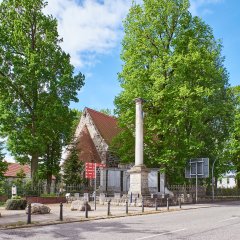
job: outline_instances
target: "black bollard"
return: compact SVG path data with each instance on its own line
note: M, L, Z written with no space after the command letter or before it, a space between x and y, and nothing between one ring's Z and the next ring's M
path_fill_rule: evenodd
M94 193L94 210L96 210L96 190Z
M144 211L144 198L142 198L142 214Z
M167 209L169 212L169 198L167 198Z
M181 210L181 198L179 198L179 207Z
M85 218L88 218L88 202L86 200L85 205Z
M86 200L85 205L85 218L88 218L88 202Z
M111 199L110 201L109 199L108 204L107 216L110 216L110 207Z
M155 197L155 209L157 212L158 208L157 197L156 199Z
M29 203L28 206L28 211L27 224L31 224L31 203Z
M60 221L63 221L63 203L61 201L60 206Z
M126 214L128 214L128 200L126 200Z

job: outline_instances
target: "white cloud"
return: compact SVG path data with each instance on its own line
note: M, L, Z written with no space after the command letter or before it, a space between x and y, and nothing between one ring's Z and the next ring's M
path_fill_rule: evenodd
M76 67L80 67L88 65L95 64L98 55L108 53L119 44L122 36L122 22L126 15L131 5L132 1L130 0L49 0L49 4L45 10L46 14L51 14L58 19L58 30L61 37L63 37L64 42L62 44L63 49L71 55L71 62ZM225 0L190 0L191 4L190 10L193 15L200 15L209 14L212 12L207 8L211 4L216 4ZM136 3L141 3L143 0L137 0Z
M131 1L127 0L106 0L101 3L97 0L85 0L81 1L73 0L50 0L44 13L51 14L58 19L58 30L61 37L63 37L64 42L62 44L63 49L71 55L71 61L77 68L94 61L96 54L103 54L107 53L119 43L122 33L122 21L126 15L131 4Z
M58 19L58 31L61 38L62 36L64 41L62 44L62 48L71 55L71 62L76 67L88 66L96 63L99 54L105 54L111 52L112 49L119 45L123 33L122 28L122 22L126 15L131 5L132 1L130 0L48 0L48 5L44 11L46 14L50 14ZM207 8L211 4L216 4L225 0L190 0L191 4L190 10L193 15L209 14L211 11ZM136 0L137 3L141 3L143 0Z
M190 7L190 11L194 16L199 15L202 13L203 15L205 14L209 14L213 12L206 7L210 5L211 4L217 4L222 2L225 0L190 0L191 5Z

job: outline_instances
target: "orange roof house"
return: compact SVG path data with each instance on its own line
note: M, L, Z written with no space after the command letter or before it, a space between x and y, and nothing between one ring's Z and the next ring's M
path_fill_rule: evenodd
M18 163L8 163L8 168L6 172L4 174L5 177L9 179L11 178L12 179L17 178L17 173L19 173L22 169L24 173L25 173L26 177L27 178L31 178L31 169L29 165L22 165ZM57 178L54 176L52 176L52 180L54 180Z
M117 120L116 118L94 110L89 108L85 108L82 115L79 123L76 130L74 138L78 150L79 148L79 158L81 161L88 162L104 163L109 167L118 167L119 160L109 152L109 146L114 138L120 131L117 125Z
M18 163L8 163L8 168L6 172L4 174L5 177L10 178L17 178L17 173L21 171L22 168L24 172L25 173L27 178L30 177L31 172L30 167L31 166L25 165L21 165Z

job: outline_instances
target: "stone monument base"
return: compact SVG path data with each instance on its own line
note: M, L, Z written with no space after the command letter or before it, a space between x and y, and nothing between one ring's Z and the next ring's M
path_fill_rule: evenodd
M149 195L148 180L148 175L149 171L146 167L145 165L136 165L138 166L133 166L128 172L130 175L130 187L128 193L128 194L139 195L139 197L147 195Z

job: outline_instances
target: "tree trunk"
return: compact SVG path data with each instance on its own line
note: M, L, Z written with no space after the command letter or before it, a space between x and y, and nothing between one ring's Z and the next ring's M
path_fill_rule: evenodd
M51 192L51 188L52 178L52 174L51 173L47 173L47 193L50 194Z
M39 154L35 153L33 155L32 153L31 164L31 176L33 184L34 187L38 182L38 155Z

